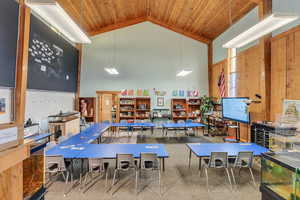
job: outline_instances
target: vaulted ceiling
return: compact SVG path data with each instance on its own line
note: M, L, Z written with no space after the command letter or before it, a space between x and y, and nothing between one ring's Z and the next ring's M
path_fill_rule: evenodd
M91 36L146 21L149 21L202 42L208 43L225 31L231 24L237 21L257 5L258 0L58 0L59 3L74 20Z

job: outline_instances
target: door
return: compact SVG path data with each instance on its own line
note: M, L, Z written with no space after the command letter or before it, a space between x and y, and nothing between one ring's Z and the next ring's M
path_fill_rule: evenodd
M112 122L112 113L113 99L113 95L111 94L103 94L101 95L100 95L98 99L99 99L99 104L98 104L100 109L99 112L99 119L98 117L99 122L108 121Z

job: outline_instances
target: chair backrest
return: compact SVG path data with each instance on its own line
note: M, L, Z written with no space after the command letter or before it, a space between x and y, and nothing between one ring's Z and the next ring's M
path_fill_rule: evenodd
M127 120L120 120L120 123L127 123Z
M126 171L134 167L135 167L134 159L132 154L117 154L117 169L120 170Z
M151 123L151 120L150 119L146 119L142 121L145 123Z
M105 120L101 123L106 123L107 124L111 122L109 120Z
M208 164L210 168L227 168L228 164L228 153L226 152L211 152L210 161L209 159L209 164Z
M88 159L89 169L90 172L94 171L95 168L99 167L101 171L104 170L103 164L103 160L102 159L98 159L98 158L96 159Z
M50 142L46 144L45 151L46 151L54 147L55 145L56 147L56 142L54 141L50 141Z
M65 136L68 138L72 137L73 135L73 133L69 133Z
M183 120L178 120L177 123L185 123L185 121Z
M167 123L174 123L174 121L172 120L168 120Z
M194 121L192 119L188 119L187 118L186 123L192 123Z
M148 170L159 169L159 164L157 156L157 154L153 153L141 153L141 169Z
M66 137L68 136L60 136L58 139L58 143L60 143L69 138Z
M245 152L239 152L237 158L236 158L234 166L237 167L248 167L246 168L252 167L253 161L253 152L247 151L243 151Z
M57 172L66 171L66 167L65 162L63 156L46 156L46 165L45 163L46 172Z
M134 123L142 123L144 121L142 120L134 120Z

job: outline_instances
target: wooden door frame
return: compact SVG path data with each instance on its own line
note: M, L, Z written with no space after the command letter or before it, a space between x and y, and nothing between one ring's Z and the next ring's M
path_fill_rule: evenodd
M122 91L108 91L104 90L102 91L96 91L96 102L97 106L96 104L97 114L97 122L100 122L100 114L99 109L100 111L100 107L99 103L100 99L99 99L101 95L106 94L110 94L114 96L119 96L121 92ZM118 102L117 101L117 105L116 116L117 114L116 119L118 122L119 120L119 102ZM119 98L118 100L119 101Z

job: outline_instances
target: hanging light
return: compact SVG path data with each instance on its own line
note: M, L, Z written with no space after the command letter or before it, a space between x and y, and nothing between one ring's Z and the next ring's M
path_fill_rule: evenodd
M298 15L288 14L274 13L268 17L258 23L249 29L234 38L222 46L225 48L239 48L244 46L258 39L263 36L273 32L273 31L290 23L298 19Z
M91 43L91 40L89 38L81 29L71 18L58 3L54 0L26 0L26 5L32 9L34 11L42 18L55 28L64 35L70 40L75 43Z

